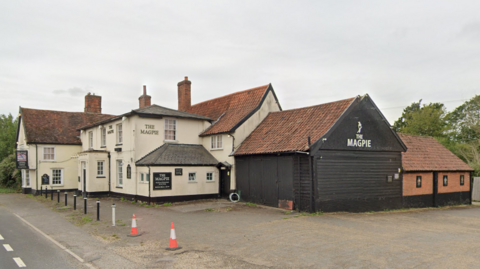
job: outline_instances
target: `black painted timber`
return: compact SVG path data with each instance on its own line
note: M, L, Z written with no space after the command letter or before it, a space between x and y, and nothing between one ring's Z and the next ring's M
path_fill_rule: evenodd
M433 207L434 205L433 200L433 194L429 194L425 195L404 196L403 201L403 207L408 208L414 208Z

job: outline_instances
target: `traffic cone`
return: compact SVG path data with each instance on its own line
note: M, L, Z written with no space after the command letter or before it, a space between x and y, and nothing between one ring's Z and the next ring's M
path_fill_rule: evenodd
M173 222L172 221L171 225L170 242L169 247L165 249L168 250L177 250L182 248L177 245L175 230Z
M140 235L137 230L136 220L135 218L135 214L133 214L131 230L131 233L128 235L127 236L131 237L135 237L140 236Z

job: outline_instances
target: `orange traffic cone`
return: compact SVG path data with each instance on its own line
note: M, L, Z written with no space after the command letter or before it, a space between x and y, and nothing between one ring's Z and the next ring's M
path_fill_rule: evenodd
M176 236L173 222L172 221L171 225L170 242L169 247L165 249L168 250L177 250L182 248L180 247L179 247L176 240Z
M132 222L131 233L132 234L126 235L130 237L135 237L140 236L140 235L137 230L136 220L135 218L135 214L133 214Z

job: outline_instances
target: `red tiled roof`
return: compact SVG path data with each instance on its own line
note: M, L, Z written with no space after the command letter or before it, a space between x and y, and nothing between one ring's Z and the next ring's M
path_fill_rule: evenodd
M70 144L81 145L81 141L78 137L81 133L76 129L86 125L113 117L113 115L95 113L73 112L69 112L21 108L21 119L25 128L26 137L27 143L58 144Z
M187 112L208 117L215 121L206 131L200 135L208 135L231 132L235 131L235 127L259 105L269 86L269 85L259 87L238 92L221 97L202 102L191 106L191 107Z
M432 137L418 136L398 133L399 136L404 143L408 148L406 152L402 153L402 160L404 171L473 171L473 169Z
M284 152L305 151L309 148L308 143L308 138L310 135L312 144L319 139L336 123L339 118L352 103L356 98L352 98L343 100L309 107L270 113L240 146L234 155L240 155Z

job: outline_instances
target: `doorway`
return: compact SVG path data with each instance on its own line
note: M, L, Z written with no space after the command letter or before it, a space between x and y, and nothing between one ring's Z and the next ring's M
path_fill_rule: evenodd
M230 180L231 182L231 177L230 175L231 169L227 167L220 167L220 184L219 188L220 188L219 192L219 196L223 198L228 198L231 192L230 190L231 186Z
M81 166L82 180L82 194L85 198L86 196L86 162L82 162Z

